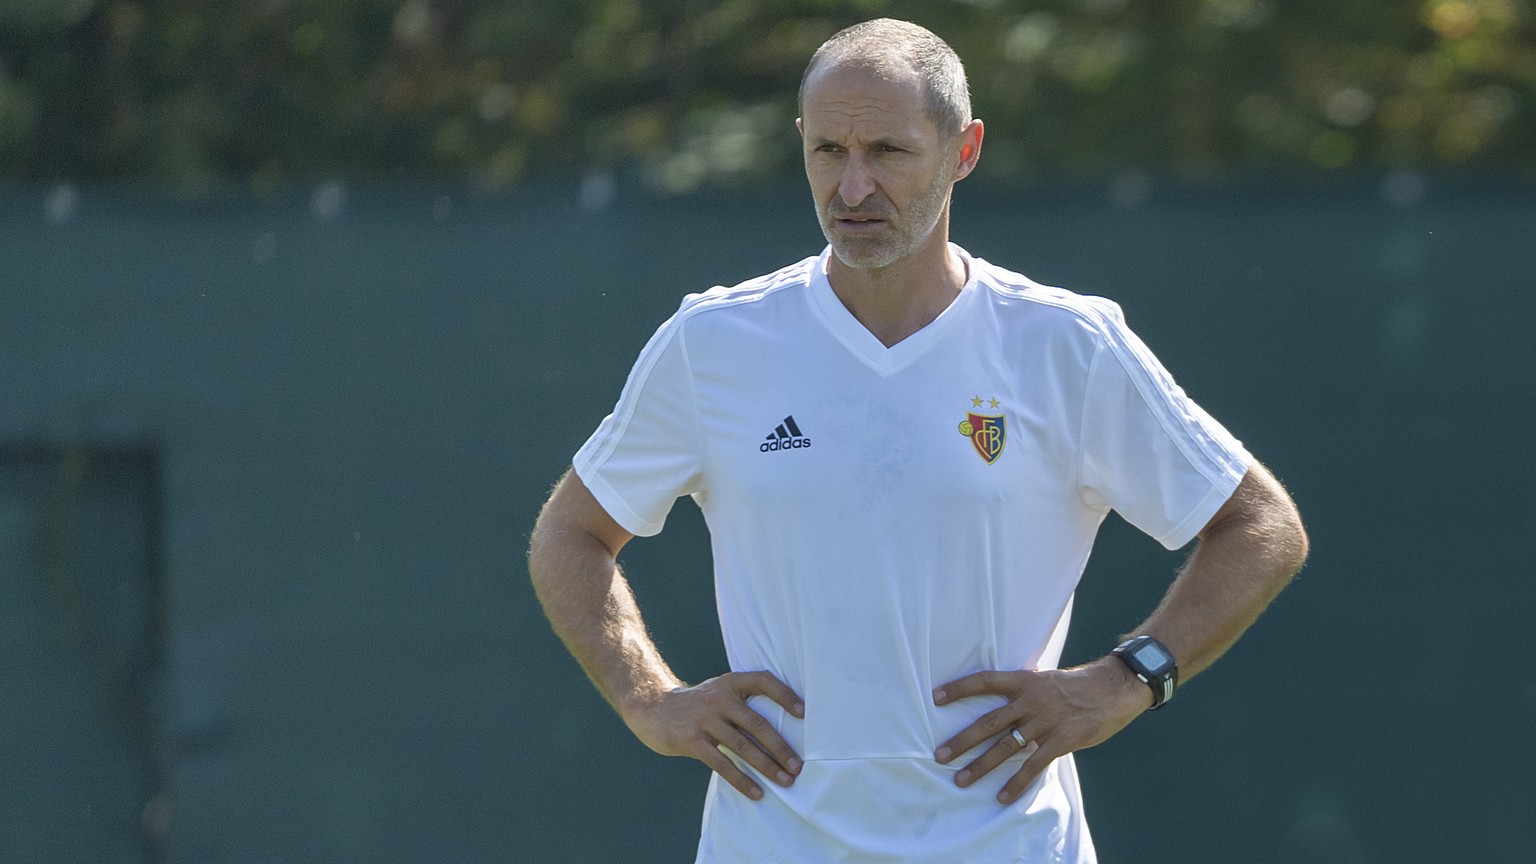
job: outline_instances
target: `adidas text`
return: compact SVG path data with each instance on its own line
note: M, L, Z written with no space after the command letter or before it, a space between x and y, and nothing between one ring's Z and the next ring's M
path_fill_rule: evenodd
M792 449L807 448L811 446L812 441L808 438L793 438L791 439L785 439L769 441L760 445L760 452L787 451Z

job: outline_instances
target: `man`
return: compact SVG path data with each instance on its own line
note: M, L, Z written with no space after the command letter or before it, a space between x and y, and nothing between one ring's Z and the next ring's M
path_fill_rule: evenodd
M1186 398L1108 302L1045 287L983 261L948 243L950 189L977 165L985 129L971 115L961 62L937 36L911 24L879 19L836 34L811 59L800 91L805 167L829 250L767 276L689 297L642 351L616 408L579 452L540 516L530 548L530 573L553 626L635 735L660 754L692 756L713 768L697 862L1093 862L1071 753L1104 741L1221 655L1301 566L1307 539L1285 491L1224 429ZM699 503L711 532L718 606L731 672L693 686L675 677L651 641L615 556L631 536L657 534L675 498L687 494ZM1075 589L1100 522L1111 508L1170 548L1201 540L1159 607L1116 652L1075 669L1057 669Z

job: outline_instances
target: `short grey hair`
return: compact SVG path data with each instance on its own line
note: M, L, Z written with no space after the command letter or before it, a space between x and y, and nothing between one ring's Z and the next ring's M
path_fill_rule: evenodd
M958 134L972 118L969 90L963 65L954 50L938 36L923 27L904 21L882 18L853 25L833 35L813 54L803 75L798 100L803 114L806 83L813 71L824 65L850 65L879 72L888 72L904 64L918 74L925 96L927 116L945 137Z

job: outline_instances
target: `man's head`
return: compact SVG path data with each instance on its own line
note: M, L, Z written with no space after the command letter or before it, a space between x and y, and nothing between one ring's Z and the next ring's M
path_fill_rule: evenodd
M842 263L861 269L885 268L924 248L939 249L947 238L949 192L953 184L971 171L979 154L983 125L972 118L963 68L951 48L928 30L905 22L883 19L860 24L836 34L813 55L801 84L799 127L803 138L806 169L824 234Z

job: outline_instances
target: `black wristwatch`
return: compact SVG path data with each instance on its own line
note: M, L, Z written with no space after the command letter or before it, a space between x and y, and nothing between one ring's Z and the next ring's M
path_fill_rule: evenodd
M1143 635L1131 638L1114 649L1112 653L1123 661L1139 679L1150 687L1153 693L1153 703L1148 710L1157 710L1172 697L1177 686L1178 671L1176 662L1171 652L1161 643L1150 636Z

